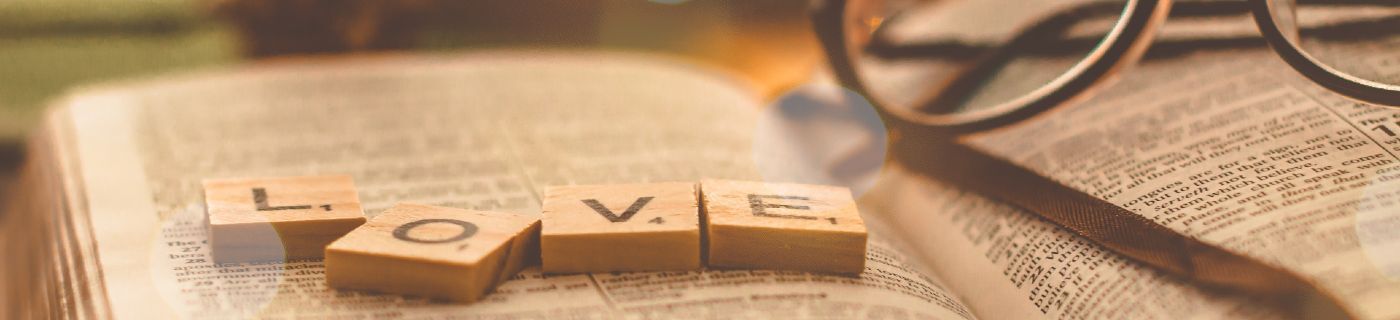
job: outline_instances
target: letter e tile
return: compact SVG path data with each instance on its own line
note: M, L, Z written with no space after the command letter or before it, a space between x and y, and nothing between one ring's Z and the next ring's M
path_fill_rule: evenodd
M850 274L860 273L864 270L867 231L848 188L830 186L715 180L703 180L701 184L703 206L705 211L709 266L725 268L748 268L790 270Z

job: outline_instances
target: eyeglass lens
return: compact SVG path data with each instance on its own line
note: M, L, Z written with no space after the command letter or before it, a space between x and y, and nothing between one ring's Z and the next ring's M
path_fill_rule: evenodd
M848 15L866 14L856 22L868 24L872 33L855 60L870 91L889 107L913 108L925 113L944 114L976 111L1001 106L1040 94L1058 81L1065 81L1076 67L1092 58L1091 53L1100 46L1124 15L1126 0L943 0L939 1L892 1L874 13L848 13Z
M1338 72L1363 80L1391 86L1400 85L1400 1L1373 0L1319 1L1269 0L1273 21L1288 40L1317 62Z

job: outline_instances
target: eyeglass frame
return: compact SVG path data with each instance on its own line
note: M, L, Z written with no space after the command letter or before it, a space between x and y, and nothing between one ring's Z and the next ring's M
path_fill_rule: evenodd
M869 90L854 59L865 44L852 43L848 40L853 35L851 26L862 23L847 13L864 0L814 0L811 13L812 24L834 76L842 85L863 95L891 125L916 125L923 133L950 136L983 131L1019 122L1091 95L1093 91L1107 85L1111 76L1133 65L1141 59L1170 13L1173 0L1126 0L1121 16L1099 45L1093 48L1084 59L1050 82L1026 94L990 107L967 112L935 114L904 108L892 107ZM1330 90L1359 101L1385 106L1400 107L1400 86L1384 84L1356 77L1330 67L1308 54L1282 30L1274 15L1274 10L1294 8L1279 8L1273 0L1247 0L1256 24L1266 42L1287 64L1307 78ZM882 26L872 26L870 34Z

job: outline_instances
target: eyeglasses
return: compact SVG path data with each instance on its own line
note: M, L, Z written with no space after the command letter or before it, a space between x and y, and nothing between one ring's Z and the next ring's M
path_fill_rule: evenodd
M1335 0L1298 3L1292 0L1185 1L1160 0L1076 1L980 0L906 1L816 0L813 13L814 26L838 81L863 95L886 116L936 133L953 135L980 131L1015 123L1067 103L1106 83L1105 79L1142 58L1168 15L1206 24L1197 33L1231 33L1228 27L1208 27L1225 17L1252 15L1257 29L1215 38L1176 40L1153 49L1166 55L1196 46L1247 46L1259 42L1257 34L1292 68L1323 87L1353 99L1382 106L1400 107L1400 0ZM917 80L880 91L868 85L873 69L882 77L921 72ZM910 98L907 93L894 94L890 90L916 90L929 93Z

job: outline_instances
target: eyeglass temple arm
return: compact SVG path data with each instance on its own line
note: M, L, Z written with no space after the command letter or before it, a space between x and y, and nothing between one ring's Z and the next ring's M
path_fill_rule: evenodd
M995 48L990 54L959 70L946 84L935 90L931 90L915 103L917 110L929 113L949 113L964 105L1003 68L1026 48L1040 45L1048 39L1054 39L1086 16L1119 8L1119 4L1101 2L1087 5L1077 6L1060 14L1053 15L1036 23L1025 31L1017 35L1006 45Z
M873 31L870 42L865 48L866 52L882 58L897 58L935 54L954 59L965 59L981 56L993 47L965 42L956 39L943 41L905 44L896 44L889 35L890 30L886 26L896 25L906 17L897 15L888 19ZM1021 30L1019 38L1028 33L1044 37L1046 36L1057 37L1081 20L1100 16L1112 16L1121 14L1122 4L1102 1L1075 5L1058 11Z

